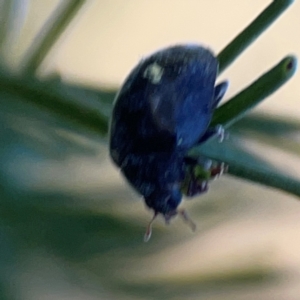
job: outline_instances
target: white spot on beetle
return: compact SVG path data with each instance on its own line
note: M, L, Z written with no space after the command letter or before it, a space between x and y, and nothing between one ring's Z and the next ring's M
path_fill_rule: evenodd
M177 146L180 146L182 143L183 142L183 138L182 137L178 139Z
M148 66L145 70L143 74L143 77L149 79L152 84L158 84L160 81L162 77L164 70L160 65L155 62L155 63L152 64Z

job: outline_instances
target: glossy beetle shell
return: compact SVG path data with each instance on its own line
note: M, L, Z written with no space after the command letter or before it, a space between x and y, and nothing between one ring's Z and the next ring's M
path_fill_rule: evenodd
M198 45L177 45L159 51L142 60L132 71L126 79L115 100L110 127L110 154L113 161L121 170L129 182L144 198L147 205L157 213L163 214L167 220L176 213L182 198L181 185L185 177L186 163L185 156L192 147L206 139L214 131L208 129L214 110L225 92L228 83L223 83L215 87L215 82L218 69L218 61L211 51Z

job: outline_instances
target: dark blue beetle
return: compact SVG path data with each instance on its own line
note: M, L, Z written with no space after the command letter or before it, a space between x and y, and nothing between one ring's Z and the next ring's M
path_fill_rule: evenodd
M154 210L154 219L157 214L162 214L167 222L173 216L180 212L187 219L183 210L176 210L182 199L181 185L186 175L187 165L195 163L186 154L194 146L203 142L218 132L220 128L209 128L212 115L227 88L227 82L223 82L215 87L215 83L218 70L218 61L211 51L198 45L177 45L159 51L142 60L132 71L124 83L115 100L110 127L110 155L132 186L143 196L148 207ZM152 220L148 227L146 238L150 238ZM200 192L198 190L189 192L190 197Z

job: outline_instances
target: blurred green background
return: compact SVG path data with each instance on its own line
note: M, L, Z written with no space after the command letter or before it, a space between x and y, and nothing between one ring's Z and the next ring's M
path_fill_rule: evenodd
M300 204L297 198L276 190L241 180L227 175L212 183L209 193L183 204L199 228L194 234L179 220L175 219L169 227L160 220L154 224L153 236L149 243L143 243L145 228L152 215L138 195L130 188L109 159L106 138L92 121L85 127L74 120L77 104L108 117L115 91L134 65L145 55L170 44L186 42L198 42L209 46L217 53L268 5L271 1L233 0L214 0L210 1L182 0L147 1L113 0L87 1L51 51L37 73L43 81L38 81L25 72L21 80L15 76L24 70L28 47L34 43L34 38L56 7L67 0L0 0L0 23L6 3L13 3L12 18L5 21L8 33L1 47L0 95L0 300L69 299L244 299L300 299ZM233 155L244 153L244 159L249 163L265 165L284 172L300 179L300 144L299 73L291 81L230 130L230 138L225 143ZM230 87L226 99L232 96L289 53L299 55L300 3L296 1L291 8L220 77L230 79ZM66 100L65 115L55 113L60 99ZM42 101L53 101L51 111L43 108ZM87 120L93 120L93 115L87 115Z

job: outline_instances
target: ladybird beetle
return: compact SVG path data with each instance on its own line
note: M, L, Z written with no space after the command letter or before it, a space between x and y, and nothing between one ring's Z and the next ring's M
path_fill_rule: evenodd
M187 216L184 210L177 209L182 200L182 193L191 197L206 191L208 180L223 172L224 168L220 165L207 167L202 163L187 156L188 151L194 146L202 143L215 134L222 135L223 131L222 127L209 128L213 113L226 91L228 85L227 80L215 86L216 77L218 72L218 61L211 51L199 45L189 45L172 46L159 51L145 58L131 71L117 95L114 103L110 125L110 140L109 145L110 155L113 161L119 168L128 181L143 197L147 206L154 211L154 216L147 228L145 240L150 239L152 222L158 214L162 214L167 224L173 216L180 214L190 225L194 229L195 225ZM200 164L207 175L197 175L195 171Z

